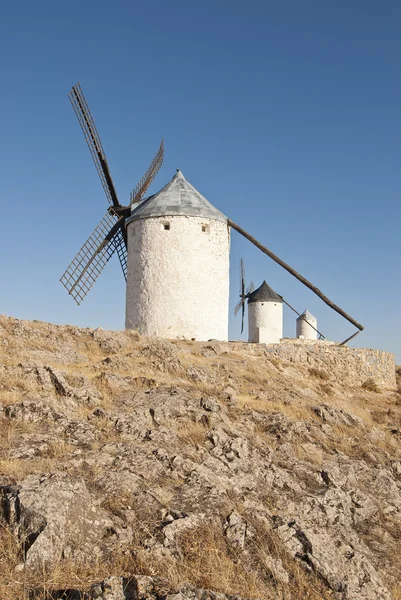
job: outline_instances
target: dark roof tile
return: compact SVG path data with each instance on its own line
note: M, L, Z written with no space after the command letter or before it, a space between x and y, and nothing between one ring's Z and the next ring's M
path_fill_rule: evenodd
M282 303L283 301L281 296L280 296L264 281L261 286L249 295L248 300L249 303L260 302L278 302Z
M130 217L127 218L126 224L138 219L163 216L167 217L176 215L201 217L220 221L227 222L227 217L211 204L186 180L181 171L177 171L172 180L157 193L145 199L138 205L133 207Z

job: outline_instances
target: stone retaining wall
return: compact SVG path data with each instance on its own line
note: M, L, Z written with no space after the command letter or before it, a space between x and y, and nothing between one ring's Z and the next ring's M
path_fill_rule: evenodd
M331 342L323 341L298 340L288 340L284 339L281 343L266 346L267 355L302 365L326 371L330 380L336 380L344 384L355 386L360 386L369 378L373 379L377 385L388 390L396 387L394 355L383 351L367 349L340 347Z

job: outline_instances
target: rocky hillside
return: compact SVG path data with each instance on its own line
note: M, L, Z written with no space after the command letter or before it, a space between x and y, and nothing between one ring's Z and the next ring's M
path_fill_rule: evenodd
M309 599L376 600L400 599L401 545L401 450L400 439L401 397L398 391L382 389L372 380L347 388L325 371L272 358L263 346L237 343L166 341L141 338L134 333L110 332L0 317L0 599L139 600Z

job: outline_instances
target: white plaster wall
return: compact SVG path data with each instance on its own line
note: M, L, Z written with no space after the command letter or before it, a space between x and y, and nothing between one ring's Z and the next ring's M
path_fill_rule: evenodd
M128 246L128 259L126 309L126 327L137 329L142 335L169 338L194 338L201 341L211 339L228 340L229 263L230 231L226 223L198 217L172 216L141 219L132 222L127 226ZM164 223L169 223L170 229L164 230ZM207 225L208 231L202 232L202 225Z
M308 323L302 319L297 319L296 324L296 336L298 339L301 335L306 339L313 340L317 340L318 333L309 325L309 323L317 328L317 318L308 318Z
M248 336L249 342L258 343L278 343L283 336L283 305L279 302L254 302L248 304Z

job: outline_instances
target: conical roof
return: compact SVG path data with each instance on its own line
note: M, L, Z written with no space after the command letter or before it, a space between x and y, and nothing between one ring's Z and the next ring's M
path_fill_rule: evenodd
M282 297L277 294L264 280L262 285L249 295L248 299L248 303L261 302L283 302Z
M181 171L177 171L172 180L157 193L145 199L137 206L133 208L130 217L126 220L126 224L139 219L154 217L182 215L183 216L189 216L202 217L219 221L227 222L227 217L206 200L185 178Z
M301 320L305 320L309 321L312 320L316 320L316 319L306 308L305 311L296 319L297 321Z

